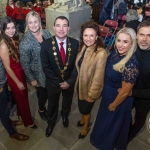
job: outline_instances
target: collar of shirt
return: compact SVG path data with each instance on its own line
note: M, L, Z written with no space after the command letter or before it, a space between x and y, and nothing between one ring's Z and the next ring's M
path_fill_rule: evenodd
M14 4L11 4L10 7L14 8Z
M56 39L59 49L60 52L60 43L63 42L64 42L63 47L65 51L65 55L66 54L67 44L67 38L66 38L62 41L60 41L55 35Z

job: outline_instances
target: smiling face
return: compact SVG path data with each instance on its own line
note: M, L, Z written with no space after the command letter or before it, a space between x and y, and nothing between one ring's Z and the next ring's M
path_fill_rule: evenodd
M63 41L66 37L70 28L68 25L68 21L65 19L60 19L58 18L55 22L55 26L54 24L53 28L55 32L55 36L61 41Z
M9 23L8 23L6 28L5 31L4 31L7 36L11 38L15 35L16 30L15 26L13 22Z
M8 4L11 5L13 4L13 0L8 0Z
M116 38L116 40L115 44L118 51L120 55L126 55L126 54L128 51L128 49L129 51L132 45L132 41L130 35L124 33L120 33Z
M97 39L98 37L96 31L92 28L86 28L83 33L83 41L86 46L88 46L88 47L93 45Z
M140 49L145 50L149 50L150 48L150 26L146 26L148 27L143 27L138 30L137 37L137 41L140 48Z
M142 14L142 10L143 12L142 8L138 8L140 9L137 9L138 14Z
M40 23L37 17L33 16L31 16L28 18L28 22L27 22L29 30L33 33L36 33L40 31Z

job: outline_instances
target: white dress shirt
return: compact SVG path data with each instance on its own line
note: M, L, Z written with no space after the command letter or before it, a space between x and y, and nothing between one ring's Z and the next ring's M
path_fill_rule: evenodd
M12 5L8 5L14 9L14 4L10 4Z
M64 39L64 41L60 41L55 35L56 39L59 49L60 52L60 46L61 48L60 43L63 42L64 42L63 47L65 51L65 55L66 54L67 44L67 38Z

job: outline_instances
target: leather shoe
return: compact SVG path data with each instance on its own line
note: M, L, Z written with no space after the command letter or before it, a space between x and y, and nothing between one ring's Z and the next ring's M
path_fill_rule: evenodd
M46 132L45 136L48 137L51 135L54 127L48 126L46 130Z
M20 120L13 120L15 121L11 120L11 124L14 126L19 126L23 124L24 123Z
M21 141L28 140L29 138L29 136L22 134L15 132L17 133L15 133L11 135L10 134L10 138L11 138Z
M69 121L67 117L63 118L62 119L63 125L66 129L68 127L69 123Z
M41 113L38 109L38 112L42 120L43 118L44 121L48 121L48 116L47 118L46 110L45 110L42 112Z

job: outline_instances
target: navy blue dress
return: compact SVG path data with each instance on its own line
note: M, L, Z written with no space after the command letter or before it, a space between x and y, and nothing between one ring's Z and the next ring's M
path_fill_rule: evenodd
M132 109L133 97L129 96L118 106L114 112L109 111L108 108L109 104L113 102L118 94L118 88L121 88L122 84L122 81L124 81L132 84L135 83L139 74L138 64L135 55L126 63L123 73L118 73L120 72L113 70L113 65L119 62L124 56L119 56L119 55L114 49L110 55L109 55L106 66L104 86L102 93L102 98L93 130L91 134L90 140L92 145L101 150L112 150L116 147L116 150L126 150L127 143L127 139L128 135Z

